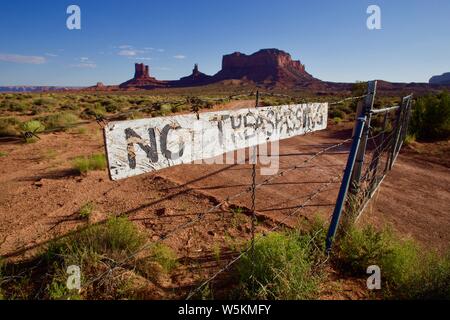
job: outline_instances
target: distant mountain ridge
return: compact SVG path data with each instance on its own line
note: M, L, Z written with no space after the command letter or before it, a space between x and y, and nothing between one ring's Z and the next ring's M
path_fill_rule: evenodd
M63 91L78 90L84 88L82 87L69 87L49 86L0 86L0 92L31 92L36 92L57 91Z
M437 75L432 77L429 81L430 84L445 85L450 85L450 72L448 72L441 75Z
M176 80L159 80L151 76L150 67L141 63L135 63L135 70L133 78L118 85L107 86L100 82L94 86L82 88L78 87L34 86L8 86L0 87L0 92L31 92L54 91L92 91L143 90L161 88L174 88L204 86L212 84L223 85L238 85L247 84L272 89L302 89L319 93L351 91L354 83L341 83L324 81L316 78L306 71L305 65L299 60L294 60L288 52L273 48L271 49L262 49L250 55L239 52L223 55L221 69L215 75L208 75L200 71L199 67L196 63L191 74ZM379 80L378 89L382 91L396 93L400 92L407 93L425 93L431 90L436 91L450 88L450 72L431 78L429 83L395 83Z
M135 64L135 77L121 84L120 88L126 90L200 86L212 84L237 84L248 83L267 88L278 88L282 89L301 88L307 90L319 92L342 91L348 91L352 89L353 83L340 83L324 81L316 78L306 71L305 65L298 60L293 60L290 54L284 51L272 48L273 49L262 49L249 55L237 52L223 56L221 70L214 75L208 75L201 72L196 64L191 75L183 77L178 80L166 81L157 80L149 75L149 67L142 64ZM378 88L383 91L390 92L396 92L400 91L422 93L431 90L439 90L447 88L440 83L394 83L380 80ZM109 90L116 90L111 85Z

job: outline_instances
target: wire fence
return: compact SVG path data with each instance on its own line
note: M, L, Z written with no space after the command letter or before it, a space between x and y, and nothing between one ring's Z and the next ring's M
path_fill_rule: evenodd
M334 144L322 148L304 160L283 170L257 183L256 168L256 159L252 158L252 176L251 183L247 188L223 199L206 211L199 213L194 217L174 227L168 232L159 235L158 239L149 242L120 261L108 259L107 270L83 282L82 289L86 289L112 274L115 270L124 266L131 260L143 252L177 234L202 222L208 214L219 212L222 206L229 205L235 200L250 193L251 205L247 213L251 218L251 240L222 267L192 289L186 298L190 299L195 297L201 290L211 283L221 274L228 271L241 259L246 255L251 255L254 250L256 244L269 234L286 226L286 221L295 216L313 200L326 191L331 184L341 181L340 187L327 235L326 248L329 255L339 227L339 223L342 215L352 215L353 219L358 219L387 174L392 168L397 158L406 135L411 111L412 95L403 98L400 106L374 109L374 102L376 94L376 81L368 82L367 94L347 98L327 104L331 106L336 106L350 101L358 103L357 117L352 135L348 138ZM330 179L322 183L314 190L308 194L302 203L294 206L290 212L274 222L274 226L258 234L256 230L256 223L258 218L257 193L259 189L282 177L286 176L294 171L305 167L318 158L348 144L350 149L346 166ZM260 97L266 95L297 99L291 96L281 94L267 93L257 91L248 95L240 95L230 96L230 100L242 97L255 96L256 100L255 106L258 107ZM97 116L96 122L102 127L109 121L126 117L131 113L139 110L135 109L106 118ZM40 138L36 132L23 132L25 138L35 137ZM73 126L90 123L85 121ZM255 157L257 152L252 152ZM317 167L322 166L318 162Z
M253 253L255 245L268 234L286 226L286 222L307 206L307 204L317 197L328 188L330 184L335 183L341 179L342 175L341 172L328 181L323 183L314 191L308 195L305 201L295 207L281 219L277 220L275 225L270 229L258 234L255 231L255 227L257 218L256 197L257 190L279 178L285 176L294 171L305 167L311 162L321 156L333 150L348 144L354 140L354 136L345 140L323 148L318 151L298 164L289 167L265 179L259 183L256 182L256 159L252 159L252 181L249 187L226 198L210 208L208 211L198 214L192 219L175 227L169 232L160 236L158 240L149 242L131 254L125 259L121 261L113 261L108 269L94 278L86 282L83 287L86 288L112 273L116 269L124 266L127 262L146 250L187 228L191 228L202 221L207 215L216 211L224 205L230 203L246 194L251 194L251 207L249 213L252 219L251 228L251 239L248 244L238 254L206 280L192 290L186 298L191 299L200 291L220 275L228 270L245 255ZM337 105L349 101L356 101L368 96L364 95L342 99L332 104ZM256 97L256 106L258 106L259 97L265 94L257 91L255 95ZM306 134L313 130L309 129ZM253 152L254 157L257 152Z
M404 97L400 106L388 107L374 110L374 104L377 86L377 81L370 81L368 85L368 93L364 98L364 102L359 104L357 112L357 119L354 129L352 146L335 208L327 235L327 252L331 250L333 241L337 234L341 216L344 216L346 224L356 221L361 216L370 200L378 189L385 177L392 168L398 156L407 133L412 103L412 95Z

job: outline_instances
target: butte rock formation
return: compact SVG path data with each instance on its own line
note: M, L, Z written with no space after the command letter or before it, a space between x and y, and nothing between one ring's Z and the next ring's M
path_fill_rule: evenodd
M205 74L199 71L198 64L195 64L191 75L181 78L177 81L173 81L172 84L175 86L195 86L208 84L212 82L213 82L213 77Z
M140 88L148 89L162 87L166 86L166 82L157 80L156 78L150 76L149 67L141 63L135 63L135 73L133 78L119 85L120 88L128 89L133 88L139 89Z

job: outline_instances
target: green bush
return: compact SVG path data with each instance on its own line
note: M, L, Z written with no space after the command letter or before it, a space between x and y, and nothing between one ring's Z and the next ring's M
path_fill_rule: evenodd
M86 265L86 263L93 264L104 256L107 256L116 259L125 258L140 248L145 242L145 237L140 233L132 222L125 218L111 218L104 224L96 225L89 227L81 232L75 233L61 240L51 243L45 255L48 261L58 261L62 256L64 264L68 266L73 264L81 266Z
M8 111L15 112L23 112L29 109L30 107L29 105L24 102L18 101L14 101L16 102L9 102L8 105Z
M97 102L94 106L90 106L88 107L82 112L81 117L83 118L90 119L100 117L102 117L106 115L107 111L105 107L98 103Z
M44 131L45 129L45 127L40 121L36 120L31 120L21 124L21 127L22 131L26 132L39 133Z
M333 118L339 118L341 119L345 118L345 113L343 111L336 109L330 109L329 112L329 118L335 119Z
M352 227L340 241L336 258L338 267L343 271L352 275L365 274L367 267L371 265L380 266L382 279L382 288L386 297L412 299L437 297L450 299L450 256L441 258L434 253L427 253L422 251L414 241L397 239L389 229L378 231L370 226L359 229Z
M20 124L19 120L13 117L8 117L10 118L0 118L0 136L2 137L11 136L15 136L19 135L19 131L18 128Z
M338 124L342 122L342 118L338 117L334 117L333 120L334 124Z
M6 299L78 299L82 298L93 299L122 299L132 297L133 291L127 290L129 283L129 273L125 270L133 270L137 262L133 254L144 248L146 236L127 218L112 218L102 224L94 225L72 233L58 240L52 241L44 251L31 260L22 262L8 262L2 267L0 262L0 290ZM70 291L65 284L68 278L67 268L72 265L79 266L82 271L81 276L82 292ZM92 280L91 286L85 284ZM109 270L115 270L110 273L104 272Z
M102 265L113 260L121 263L145 244L145 237L135 226L132 222L125 218L112 218L104 224L95 225L55 242L51 243L48 249L44 255L46 262L50 270L48 270L49 277L47 287L48 298L53 299L58 299L74 294L67 290L65 284L67 279L66 268L71 265L78 265L83 271L82 276L88 281L102 273ZM112 279L104 277L102 287L95 289L103 292L92 293L99 296L105 295L113 298L122 298L119 288L125 286L125 281L120 279Z
M162 104L159 109L161 115L164 116L172 113L172 106L169 104Z
M430 95L418 98L413 110L409 130L412 135L415 135L418 140L435 140L448 139L450 136L450 96L448 92L442 92L441 94L435 95Z
M75 114L66 112L61 112L42 117L38 119L45 125L45 127L49 130L59 130L64 131L69 128L76 124L79 120L79 119Z
M172 249L165 245L160 243L157 243L150 248L151 253L149 257L152 261L156 262L162 267L165 272L171 272L175 268L176 268L178 264L177 259L177 255Z
M240 278L239 294L240 298L253 299L310 299L316 296L318 291L319 277L313 270L313 263L314 259L311 256L311 241L294 233L285 234L281 233L271 233L255 243L254 253L248 252L241 259L237 267Z
M93 203L91 202L89 202L85 204L80 208L79 213L80 217L84 219L89 217L94 209L95 208Z
M107 164L106 158L104 154L92 154L94 155L86 156L82 156L78 157L73 160L73 165L76 170L80 173L86 173L90 171L97 170L103 170L106 168Z

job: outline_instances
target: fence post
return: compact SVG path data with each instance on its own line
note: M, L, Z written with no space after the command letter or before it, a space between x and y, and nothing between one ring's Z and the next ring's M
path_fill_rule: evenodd
M389 166L389 170L392 170L393 165L397 157L397 153L398 147L403 125L403 116L407 107L409 103L409 97L403 97L402 99L402 103L400 107L397 112L395 124L395 129L394 142L391 149L390 156Z
M351 193L356 193L358 188L362 170L366 149L371 119L371 112L373 108L375 99L377 85L377 81L368 81L368 91L360 110L359 109L360 114L356 114L358 118L362 117L366 117L366 120L359 147L356 156L356 160L351 178L350 185L350 189Z
M347 194L349 187L351 176L355 163L357 152L360 146L361 137L366 123L367 117L359 117L357 120L354 132L354 135L349 157L347 163L344 174L342 183L339 192L332 218L329 229L327 234L326 243L326 249L328 253L331 249L332 243L335 236Z
M408 132L409 120L411 111L412 103L412 99L413 95L411 93L411 95L406 98L408 98L408 102L404 111L401 137L400 141L400 145L398 147L398 152L400 151L403 143L406 137Z

